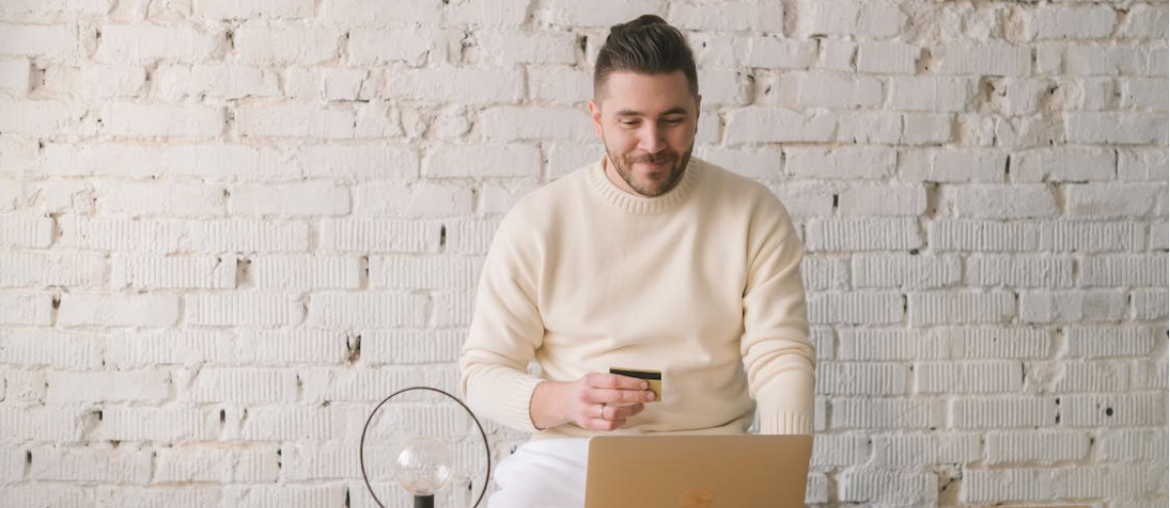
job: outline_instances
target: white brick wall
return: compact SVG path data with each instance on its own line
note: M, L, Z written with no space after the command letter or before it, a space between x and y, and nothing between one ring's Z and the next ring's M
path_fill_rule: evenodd
M792 213L808 253L802 266L817 353L817 436L807 499L814 507L1092 504L1095 508L1152 508L1167 505L1168 241L1167 6L1157 2L957 2L604 0L310 0L117 2L110 0L0 1L0 498L4 507L372 507L355 462L361 425L377 400L416 383L457 391L457 367L481 267L500 218L525 194L602 156L584 107L592 92L591 67L608 26L650 11L679 25L695 48L705 106L695 153L772 188ZM382 414L377 456L390 454L391 426L460 436L458 485L442 499L461 506L480 462L477 438L451 405L413 396L396 414ZM524 437L488 422L497 460ZM385 460L377 459L378 492L395 495Z

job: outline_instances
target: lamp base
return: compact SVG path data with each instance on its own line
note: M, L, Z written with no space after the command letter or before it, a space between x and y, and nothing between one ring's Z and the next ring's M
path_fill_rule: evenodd
M414 508L434 508L434 495L414 495Z

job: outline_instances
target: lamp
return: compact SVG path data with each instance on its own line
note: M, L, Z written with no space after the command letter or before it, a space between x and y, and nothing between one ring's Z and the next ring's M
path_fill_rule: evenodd
M449 446L441 440L427 436L419 436L409 440L395 461L394 469L396 478L402 487L413 495L415 508L434 508L434 494L445 486L452 473L451 454ZM485 447L486 459L486 469L484 481L480 494L472 508L478 507L484 498L491 473L491 453L486 434L480 422L466 404L453 395L437 388L417 386L406 388L395 392L381 401L370 414L363 429L359 449L359 456L363 478L369 492L378 506L384 508L385 506L378 498L371 485L366 469L364 449L367 433L372 422L379 409L393 398L403 393L417 390L434 392L445 396L455 401L470 415L480 433Z

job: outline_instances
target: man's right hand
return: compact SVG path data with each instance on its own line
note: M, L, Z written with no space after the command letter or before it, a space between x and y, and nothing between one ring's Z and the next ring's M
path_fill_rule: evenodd
M545 429L571 423L590 430L611 431L625 426L627 419L643 411L645 402L654 401L654 394L645 380L623 376L593 372L573 382L544 381L537 386L530 402L530 416L536 428Z

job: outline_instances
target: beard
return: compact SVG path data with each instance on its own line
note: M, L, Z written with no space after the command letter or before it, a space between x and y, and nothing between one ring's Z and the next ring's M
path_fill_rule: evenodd
M655 197L665 194L675 187L681 179L693 152L693 145L681 154L666 149L656 154L637 157L623 157L615 155L608 147L606 148L608 159L620 177L638 194L645 197ZM637 163L666 163L667 169L665 177L660 179L639 178L633 171L633 166Z

